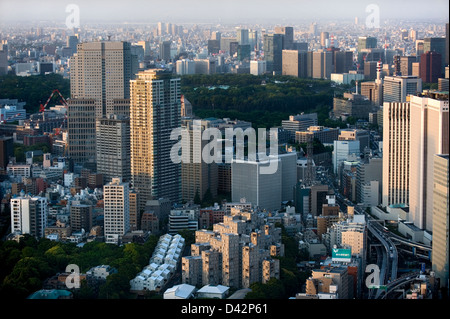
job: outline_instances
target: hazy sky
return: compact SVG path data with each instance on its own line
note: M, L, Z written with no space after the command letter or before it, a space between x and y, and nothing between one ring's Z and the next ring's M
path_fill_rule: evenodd
M298 20L311 21L323 19L354 19L357 15L362 22L367 17L366 8L369 4L376 4L380 10L380 20L389 19L435 19L448 21L449 0L353 0L307 0L179 0L54 0L0 0L0 22L23 21L36 21L51 20L64 22L69 14L65 11L67 4L76 4L80 10L80 22L107 21L146 22L153 23L159 21L173 22L197 20L223 22L240 20L244 25L247 20L263 22L267 19L277 20L281 21L286 20L293 21Z

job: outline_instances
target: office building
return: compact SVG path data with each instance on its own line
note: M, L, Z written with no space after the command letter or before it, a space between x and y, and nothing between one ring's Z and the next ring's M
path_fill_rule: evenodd
M14 197L10 199L11 221L11 233L24 235L25 234L29 234L37 238L43 238L45 229L47 227L48 221L47 222L49 212L47 198L43 197L25 195L23 191L19 197Z
M283 34L265 34L263 39L263 43L264 59L266 63L267 72L272 73L278 75L282 73L282 61L283 39Z
M437 52L433 51L429 51L421 55L421 60L419 68L419 75L423 83L437 83L439 78L442 76L442 71L441 73L442 67L441 68L442 59L441 54Z
M171 60L171 41L161 41L159 47L160 51L159 52L159 58L167 63Z
M238 43L238 45L248 45L249 43L249 29L242 29L242 28L237 30L237 35L236 39Z
M295 143L308 143L308 138L312 137L312 140L317 139L322 143L331 143L338 139L339 132L339 128L331 128L320 126L309 126L306 131L295 131Z
M71 59L71 69L70 80L71 98L68 102L68 153L75 161L80 163L87 162L96 163L95 122L96 118L100 118L109 114L118 114L127 115L129 111L129 102L130 80L134 78L133 69L133 63L138 63L132 58L130 44L126 42L105 42L79 43L77 52Z
M383 169L382 192L382 206L386 207L393 204L409 204L409 180L410 172L409 168L410 164L410 131L411 127L410 114L410 102L385 102L383 105Z
M231 165L232 189L232 202L238 202L243 198L252 203L255 206L270 211L276 210L281 208L282 194L282 165L281 161L278 157L274 158L271 157L269 160L263 161L256 160L256 161L234 159ZM277 165L276 173L271 174L261 174L261 167L270 165ZM293 174L296 174L296 166L294 166Z
M202 201L207 192L214 198L217 196L218 186L218 166L216 162L206 163L202 158L198 161L195 160L196 155L201 155L204 148L209 142L208 140L203 140L201 137L205 129L210 128L210 122L198 120L187 120L182 122L182 126L189 134L189 139L182 140L182 144L183 150L189 150L189 161L181 163L181 181L182 199L188 201L197 199Z
M152 69L138 73L138 78L131 81L130 130L131 156L131 172L133 189L140 195L140 207L143 209L147 200L156 199L163 197L167 198L175 202L179 202L181 193L181 164L173 163L170 157L171 150L176 141L169 140L172 130L180 127L181 98L180 93L180 78L172 78L171 74L159 69Z
M426 53L430 51L434 51L440 54L441 56L441 75L445 73L444 69L447 64L446 63L446 51L448 48L448 46L446 50L446 37L441 37L443 38L424 38L423 42L424 40L423 46L424 52L422 53Z
M4 44L0 45L0 75L4 75L8 73L8 65L9 67L8 60L8 54L7 45L2 45Z
M400 59L400 71L401 75L408 76L413 75L412 72L412 63L416 62L417 60L416 56L401 56Z
M196 72L196 67L195 69L196 62L192 60L186 59L180 59L182 60L177 60L176 65L176 74L179 75L184 75L195 74Z
M307 52L302 50L302 52L295 50L282 50L282 75L287 75L304 78L307 77Z
M433 210L434 164L434 158L435 154L447 154L449 151L449 109L448 94L437 94L429 93L428 95L420 96L411 96L410 105L410 120L412 126L410 132L410 139L409 186L409 210L410 218L418 228L432 231L433 219Z
M353 69L353 52L351 51L336 51L338 52L334 52L334 73L348 73L349 71Z
M333 113L334 117L338 118L344 116L351 116L360 119L369 119L369 113L376 110L376 106L372 104L370 100L366 99L363 95L359 94L349 93L344 93L343 97L333 97Z
M407 95L416 95L417 93L422 91L422 80L414 76L386 76L383 80L383 102L407 102Z
M361 161L357 164L356 171L356 199L357 203L365 203L370 194L371 200L377 198L378 203L376 205L380 203L381 199L382 185L383 174L382 165L383 161L381 157L373 157L365 161ZM375 184L371 182L378 182L376 193L375 197Z
M96 144L97 166L97 172L103 175L105 182L110 182L115 177L119 177L126 182L131 182L131 165L130 142L130 125L129 118L123 117L116 115L110 115L107 117L96 119Z
M345 140L349 141L352 140L359 140L360 142L360 152L363 153L366 147L370 147L370 136L368 131L367 130L357 129L341 129L338 138L338 140L342 141Z
M311 113L307 114L301 113L303 114L291 115L290 115L288 120L282 120L282 128L291 133L291 139L294 140L296 131L305 131L311 126L317 126L318 124L318 120L317 113Z
M327 32L323 31L322 33L321 31L320 38L320 43L323 48L327 47L328 40L327 42L328 39L329 41L329 32Z
M431 258L432 262L432 268L440 282L440 287L449 287L449 253L450 249L449 244L449 163L449 154L436 154L434 157L433 178L434 176L433 197L433 220L438 221L433 223L432 231L433 233L432 250L432 254Z
M334 148L332 154L332 158L334 173L337 174L342 163L348 160L351 156L355 157L359 157L360 153L360 140L334 140Z
M104 203L104 231L105 239L106 243L121 244L122 236L128 232L130 228L130 208L129 183L123 181L119 178L115 178L110 182L103 187Z
M320 50L312 53L312 77L319 79L331 79L331 74L333 70L333 64L332 53L329 51Z
M208 53L209 55L218 54L220 50L220 40L208 40L208 44L207 45L208 49Z
M357 49L358 51L362 51L363 49L367 49L376 48L377 46L377 39L374 37L369 37L365 36L363 37L359 37L358 40L358 44Z
M253 60L251 61L250 62L250 74L255 75L261 75L265 73L266 73L267 69L266 68L266 61L262 60Z
M274 29L274 33L277 34L282 34L283 36L283 50L290 50L294 49L294 32L293 27L282 27L276 26Z

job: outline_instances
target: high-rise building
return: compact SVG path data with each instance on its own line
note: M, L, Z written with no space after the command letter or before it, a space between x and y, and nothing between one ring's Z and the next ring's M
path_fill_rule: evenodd
M444 74L445 70L444 71L446 64L446 51L449 49L446 49L446 39L447 38L444 37L440 38L424 38L424 53L426 53L430 51L434 51L440 54L441 56L441 75Z
M307 51L287 50L283 50L282 55L282 75L289 75L297 77L301 77L303 78L307 77Z
M416 62L417 60L416 56L401 56L400 59L400 69L401 75L407 76L412 75L412 63Z
M360 151L360 140L350 140L348 141L344 140L334 140L334 148L332 154L333 158L332 158L334 173L337 174L341 165L345 161L347 161L350 156L359 157Z
M265 34L263 41L264 55L264 59L267 64L267 72L275 74L282 74L282 61L283 39L283 34Z
M446 46L445 44L446 49L445 56L445 66L448 66L450 62L449 61L449 49L450 51L449 44L449 23L446 23L446 34L445 38Z
M126 182L131 182L131 165L130 142L130 125L129 118L123 117L116 115L110 115L107 117L96 119L96 144L97 166L97 172L103 175L105 182L110 182L115 177L119 177Z
M170 61L171 59L171 41L162 41L160 44L160 48L159 55L160 59L165 61L166 63Z
M409 204L409 186L410 146L410 102L384 102L383 107L383 141L383 169L382 192L382 204L384 207L394 204Z
M321 50L319 51L311 53L313 54L312 69L312 76L313 78L324 79L330 79L333 69L332 53L329 51L325 51Z
M72 55L76 53L77 53L78 38L75 34L74 36L67 36L67 41L66 45L71 49L72 53Z
M357 49L359 52L364 49L378 48L377 47L377 38L373 37L359 37L358 40L358 45Z
M450 249L449 242L449 161L449 154L436 154L434 157L434 169L433 173L434 177L433 196L433 219L434 221L432 230L433 234L432 249L432 269L440 280L440 286L448 288L449 282L449 253Z
M176 74L179 75L195 74L196 70L195 69L196 62L192 60L186 59L176 60Z
M442 61L441 54L437 52L433 51L429 51L421 55L419 71L420 77L424 83L437 83L442 74L441 71L442 70L441 65Z
M250 74L255 75L260 75L266 73L266 61L262 60L254 60L250 61Z
M218 168L216 162L207 163L202 159L198 162L194 161L195 154L202 154L202 150L210 142L201 138L201 134L210 127L210 122L198 120L186 120L182 125L189 133L189 140L185 139L182 142L183 149L190 149L189 162L182 162L181 167L181 179L182 199L187 201L194 200L196 196L202 201L208 190L212 197L216 197L218 188Z
M122 236L130 230L130 203L129 205L130 196L129 183L124 182L119 178L114 178L111 182L105 185L103 189L104 194L104 229L105 241L108 243L120 244L121 242Z
M334 73L348 73L353 67L353 52L351 51L337 51L335 52L334 53Z
M407 102L407 95L416 95L417 93L422 91L422 80L414 76L386 76L383 80L383 102Z
M143 209L147 200L156 199L163 197L167 198L175 202L179 202L181 195L181 164L173 163L170 155L172 147L176 141L169 140L173 129L180 128L181 97L180 88L180 78L172 78L171 73L158 69L151 69L138 73L138 79L131 81L130 126L131 158L131 165L132 183L134 190L140 195L140 207Z
M414 222L414 225L422 229L432 231L433 219L433 197L434 177L433 173L434 169L434 158L435 154L447 154L449 151L449 109L448 94L429 94L429 96L411 96L410 105L410 122L412 126L410 132L410 139L409 188L409 208L410 220Z
M274 28L274 33L277 34L282 34L283 36L283 50L290 50L294 49L293 45L294 41L294 32L293 27L280 27L278 26Z
M329 32L324 32L326 31L322 32L321 31L320 39L320 43L322 47L326 47L327 45L327 40L329 40Z
M35 237L40 238L44 237L44 232L48 222L48 205L47 198L37 196L33 197L26 195L22 192L20 197L15 197L10 200L11 218L11 233L22 234L29 234Z
M249 44L249 30L247 29L242 29L242 28L237 30L237 36L236 38L239 45L245 45Z
M78 163L88 162L95 163L96 159L95 126L95 120L110 114L118 114L129 115L130 80L134 78L133 69L133 63L137 63L137 59L132 59L130 42L111 42L79 43L77 52L71 59L71 73L70 77L71 97L68 103L68 154Z

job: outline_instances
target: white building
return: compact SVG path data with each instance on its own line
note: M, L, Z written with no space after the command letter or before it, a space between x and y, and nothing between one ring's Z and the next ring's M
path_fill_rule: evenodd
M245 198L255 206L267 210L276 210L281 208L282 196L282 163L280 158L271 157L270 159L263 161L238 160L234 159L231 165L232 175L232 202L239 202L241 198ZM269 164L277 167L273 174L262 174L261 169L269 166ZM296 163L294 162L294 173L296 177Z
M196 291L197 291L196 287L191 285L185 284L181 284L172 287L166 290L163 297L165 299L189 299L193 298Z
M18 176L27 178L31 177L31 165L27 164L8 164L7 169L7 174L11 176L17 177Z
M410 121L411 125L410 136L409 189L409 210L411 219L418 228L432 231L433 219L433 210L434 166L434 158L435 154L449 154L449 105L448 94L440 95L436 94L436 98L432 97L428 97L410 96Z
M372 181L361 184L361 202L363 205L363 207L368 207L377 206L379 203L379 181Z
M266 61L262 60L254 60L250 61L250 74L255 75L260 75L266 73Z
M334 172L337 175L339 167L341 163L348 160L350 155L354 155L358 156L360 153L360 144L359 140L351 141L344 141L334 140L334 147L332 155L332 159Z
M90 270L86 272L86 275L94 277L96 279L106 280L106 278L110 275L114 273L117 273L117 270L114 268L108 265L100 265L90 269Z
M195 61L187 59L181 59L183 60L178 60L176 63L176 71L177 75L182 75L195 74Z
M213 299L215 298L220 299L224 299L228 294L230 288L226 286L220 285L215 286L211 285L206 285L197 291L197 297L200 298L209 298Z
M178 234L173 236L169 234L161 236L151 258L148 265L133 279L130 282L130 291L140 293L147 290L152 291L162 289L166 284L174 273L177 267L178 262L180 261L185 242L184 238Z
M130 219L129 212L130 214L129 195L129 184L122 182L121 178L113 178L113 180L103 188L104 192L104 231L106 242L111 243L119 244L123 235L129 231L130 227Z
M21 197L12 198L10 202L11 210L11 233L24 234L30 234L39 238L44 237L44 231L47 226L48 210L48 205L47 198L35 196L36 197L27 196L26 197L22 191Z

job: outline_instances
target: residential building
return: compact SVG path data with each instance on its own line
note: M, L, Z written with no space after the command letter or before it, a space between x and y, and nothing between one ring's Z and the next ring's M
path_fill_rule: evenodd
M47 198L43 197L25 195L23 191L19 197L14 197L10 199L11 221L11 233L14 234L22 234L20 235L29 234L37 238L42 238L45 234L45 229L48 223L48 215L49 211Z
M181 198L181 165L172 161L170 156L172 147L175 143L170 137L172 130L180 127L181 100L180 91L180 78L171 78L171 74L159 69L151 69L138 73L138 79L131 81L130 130L131 156L131 169L133 189L140 195L140 209L145 208L145 201L164 197L178 203Z
M130 206L129 183L121 181L121 178L113 178L111 182L105 185L103 189L104 197L104 227L105 241L108 243L120 244L123 235L127 233L130 229Z

